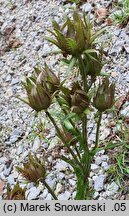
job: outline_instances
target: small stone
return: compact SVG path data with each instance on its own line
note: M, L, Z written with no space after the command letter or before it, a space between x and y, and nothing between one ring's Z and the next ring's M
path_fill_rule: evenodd
M22 153L23 149L23 145L20 145L17 150L16 154L19 155Z
M31 200L37 198L38 194L39 196L40 190L41 189L34 187L30 188L26 193L28 192L27 198L29 199L27 200Z
M98 171L99 167L99 166L95 164L91 164L91 170L94 172Z
M49 193L45 199L46 200L52 200L52 195Z
M109 161L109 157L106 155L102 155L101 158L102 161L107 161L108 162Z
M10 172L11 174L12 167L10 166L9 168L5 168L4 173L3 171L4 176L7 176L5 177L9 176Z
M104 170L108 170L109 168L109 166L107 162L103 162L102 165L101 165Z
M68 200L69 199L71 194L70 193L69 191L65 191L64 193L58 195L58 200Z
M117 75L117 73L116 72L112 72L111 75L114 79Z
M104 187L104 183L106 176L104 175L101 175L97 176L94 180L94 189L97 191L102 191Z
M97 199L99 196L99 192L96 191L93 196L93 199Z
M13 174L9 175L8 179L8 183L11 185L14 185L15 183L13 175L11 175Z
M106 192L108 196L112 196L113 195L118 191L119 187L115 182L113 182L107 186L107 191Z
M57 183L57 184L55 192L56 196L57 195L63 191L64 190L64 186L60 183Z
M33 144L32 151L35 152L40 148L41 144L39 137L36 137Z
M44 189L43 193L39 196L45 199L46 198L48 194L48 190L46 189Z
M56 179L52 179L51 177L47 177L46 181L49 186L54 190L55 188L56 183Z
M129 106L128 106L120 112L123 117L129 117Z
M85 3L82 7L82 11L87 12L91 12L92 8L92 7L90 3Z
M59 172L62 172L60 171L65 172L68 165L66 165L68 164L63 161L59 161L59 163L58 161L55 167Z
M102 162L102 161L101 157L96 157L95 159L95 163L96 165L100 165Z
M76 185L76 181L72 179L69 179L69 181L70 185L74 187Z

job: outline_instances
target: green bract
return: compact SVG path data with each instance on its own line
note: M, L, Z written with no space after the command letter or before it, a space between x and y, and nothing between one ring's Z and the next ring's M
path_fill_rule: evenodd
M107 109L111 108L114 102L114 98L115 86L114 84L110 84L109 81L109 79L107 78L104 80L103 81L101 85L99 85L99 86L96 94L94 98L93 99L93 103L94 107L100 111L101 112L105 111Z
M51 96L46 86L44 85L43 87L42 83L37 82L35 78L33 77L31 77L26 79L26 83L24 83L24 86L26 90L27 94L28 100L20 99L29 105L30 107L38 112L42 110L45 110L50 106L51 102Z
M47 65L46 63L45 66L43 69L38 69L37 67L37 71L35 67L35 70L35 72L36 70L38 75L37 79L37 83L42 84L42 85L47 87L50 93L52 94L59 89L60 85L60 81L59 79L54 73Z
M96 33L92 33L91 30L91 26L92 28L88 15L86 18L85 13L82 20L80 16L77 12L75 12L73 13L73 17L72 21L68 16L67 18L63 25L61 26L55 21L53 21L53 27L54 31L47 30L55 37L55 39L48 37L46 37L46 39L58 47L62 52L64 56L70 55L75 56L81 55L85 50L94 48L94 41L98 35L102 33L103 30L101 30Z
M17 167L18 170L23 176L24 177L30 182L36 182L41 179L44 179L46 175L45 166L44 168L44 163L35 156L32 156L30 153L29 156L29 161L23 164L24 167L23 168L19 167Z
M5 195L5 200L25 200L25 196L26 188L24 188L24 189L20 187L18 181L17 183L12 190L9 184L7 184L7 191Z

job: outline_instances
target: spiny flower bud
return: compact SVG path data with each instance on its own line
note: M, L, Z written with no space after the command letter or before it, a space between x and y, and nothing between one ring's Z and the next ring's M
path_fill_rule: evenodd
M35 156L33 156L30 154L29 153L29 158L28 162L27 162L23 164L24 167L23 168L19 167L16 167L18 170L23 176L24 177L30 182L37 182L39 179L44 178L45 178L46 173L44 163Z
M80 114L78 113L82 113L85 109L89 107L89 99L85 92L82 90L78 83L75 83L73 86L72 90L71 91L72 94L71 99L71 111Z
M7 191L5 195L5 198L3 199L8 200L25 200L25 196L26 188L24 188L24 189L20 187L18 181L17 183L13 188L12 190L9 184L7 184Z
M51 97L49 92L46 87L39 83L36 83L36 80L32 78L27 78L26 83L24 85L27 92L28 100L29 101L26 101L22 99L20 100L22 100L26 103L32 108L38 112L42 110L44 110L48 108L50 106L51 102Z
M104 80L103 81L101 85L99 85L99 86L95 96L93 99L93 103L94 107L100 111L101 112L105 111L107 109L111 108L114 102L115 85L116 84L111 84L109 83L109 79L107 78Z
M37 83L39 83L43 85L43 86L46 85L46 86L51 94L52 94L59 89L60 85L60 81L59 79L54 73L47 65L47 64L44 65L46 66L42 69L37 78Z

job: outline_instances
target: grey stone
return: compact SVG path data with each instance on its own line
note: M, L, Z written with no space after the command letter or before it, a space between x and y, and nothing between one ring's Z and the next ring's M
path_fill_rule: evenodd
M96 157L95 159L95 163L96 165L100 165L102 162L102 161L101 157Z
M49 193L45 199L46 200L52 200L52 195Z
M99 167L99 166L95 164L91 164L91 170L94 172L98 171Z
M108 196L112 196L113 195L118 191L119 187L115 182L113 182L107 186L107 190L106 193Z
M76 181L72 179L69 179L69 182L71 186L75 186L76 185Z
M108 170L109 168L109 166L107 162L103 162L102 165L101 165L104 170Z
M9 175L8 179L8 183L11 185L14 185L15 183L13 175L11 175L13 174Z
M55 188L56 183L56 179L52 179L51 177L47 177L46 181L49 186L54 190Z
M7 176L5 177L9 176L10 172L11 174L12 167L10 166L9 168L5 168L4 173L3 171L4 176Z
M63 191L64 187L61 183L57 183L55 193L57 195Z
M32 149L33 152L36 152L39 148L41 145L39 137L37 136L34 141Z
M68 200L69 199L71 194L70 193L69 191L65 191L64 193L58 195L58 200Z
M97 191L102 191L104 187L104 182L106 178L106 176L104 175L101 175L97 176L94 180L94 189Z
M38 194L39 196L40 190L41 189L34 187L31 188L27 191L28 193L27 197L29 201L30 200L37 198Z
M85 3L84 5L83 3L82 10L82 11L87 12L91 12L92 8L92 7L90 3Z

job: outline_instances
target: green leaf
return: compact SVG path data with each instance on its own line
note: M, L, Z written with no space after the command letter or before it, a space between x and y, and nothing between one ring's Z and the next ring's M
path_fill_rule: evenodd
M46 40L55 45L59 48L60 48L60 47L57 41L50 37L46 37L48 36L44 37Z
M103 28L98 31L92 36L91 37L91 42L92 42L99 36L108 28L106 27Z
M76 58L72 57L68 66L66 73L70 73L70 72L73 68L77 60Z

